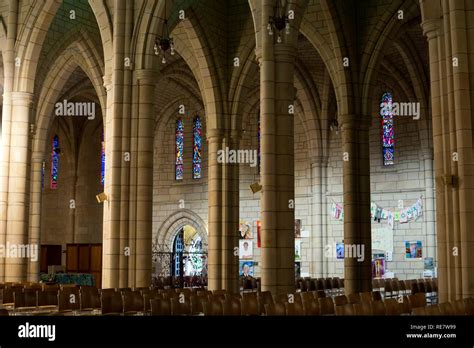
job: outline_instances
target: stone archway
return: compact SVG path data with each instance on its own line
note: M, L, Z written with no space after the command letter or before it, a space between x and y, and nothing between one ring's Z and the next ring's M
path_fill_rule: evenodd
M153 249L164 252L171 251L173 242L176 235L180 229L187 225L191 226L195 229L202 239L203 245L203 251L207 251L208 241L208 230L206 224L199 215L190 210L182 209L170 215L162 224L158 230L157 234L153 240Z

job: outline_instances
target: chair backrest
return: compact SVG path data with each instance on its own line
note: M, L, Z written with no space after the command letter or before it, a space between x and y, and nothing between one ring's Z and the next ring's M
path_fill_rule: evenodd
M330 297L326 297L324 298L318 298L319 306L321 315L330 315L335 314L334 303L332 298Z
M308 291L316 291L317 289L317 287L315 279L310 279L308 282Z
M372 315L381 316L386 314L385 306L383 301L379 300L375 301L374 300L371 304L372 311Z
M352 293L347 296L348 302L348 303L352 304L356 303L360 303L361 302L361 298L360 293Z
M180 297L182 298L175 298L171 299L171 312L173 316L191 315L191 307L190 300L184 297Z
M363 292L359 294L361 295L360 296L361 302L365 303L369 303L372 302L372 292Z
M272 295L270 291L263 291L259 293L258 297L260 301L263 305L266 304L273 303L273 299Z
M429 316L440 316L441 314L441 313L440 309L438 305L431 305L426 307L426 314Z
M335 309L336 315L341 316L350 316L355 315L355 312L354 305L349 303L347 304L335 307Z
M150 300L151 315L156 316L170 316L171 314L171 300L169 299L165 299L155 298Z
M353 304L355 315L362 316L368 316L372 315L372 311L371 309L370 302L360 302L362 303L357 303Z
M313 293L311 292L301 292L299 294L301 298L302 303L306 301L314 300L315 299Z
M81 287L80 290L80 309L81 311L86 310L91 310L101 308L101 305L99 292L97 288L87 286L89 287Z
M122 293L123 303L123 309L124 313L135 313L144 312L145 310L145 306L144 299L140 291L132 291L128 292L129 291Z
M382 300L382 296L380 291L374 291L376 292L372 292L372 302L375 301L380 301Z
M236 297L227 297L226 300L222 301L223 311L223 315L226 316L240 316L242 315L241 304L241 299Z
M58 311L62 312L65 311L74 311L80 309L80 295L79 288L70 288L66 290L62 289L58 291Z
M259 315L260 313L259 305L258 300L256 296L252 296L248 293L244 293L243 295L242 304L242 315Z
M424 291L413 295L408 296L408 299L410 303L411 308L424 307L426 306L426 299Z
M399 303L397 299L391 298L393 299L386 299L384 302L386 311L386 315L391 316L397 316L401 314L400 311Z
M462 300L457 300L453 302L453 304L455 315L466 315L466 311L464 305L464 301Z
M302 316L305 314L303 308L302 304L297 302L293 302L295 303L285 303L285 308L287 317L288 316Z
M265 314L268 316L285 316L286 314L286 308L284 303L272 303L268 304L265 304Z
M221 316L224 314L224 310L223 301L216 299L213 298L208 301L204 302L203 303L204 316Z
M9 314L8 310L2 308L1 310L0 308L0 317L5 316L9 316Z
M465 298L464 301L464 305L466 312L467 315L474 315L474 298Z
M320 312L319 303L317 300L313 299L308 299L310 300L303 301L303 309L305 313L305 315L310 316L316 315L320 315Z
M38 306L57 306L58 304L58 291L54 290L44 290L40 292L38 292Z
M103 315L107 314L111 314L118 315L123 313L123 303L122 296L120 292L113 292L110 291L106 292L102 292L101 295L101 307L102 313Z
M399 312L402 314L410 314L411 312L411 307L410 302L408 298L408 296L404 295L406 296L403 296L401 301L399 301L397 300L399 308Z
M339 295L334 298L334 302L336 306L340 306L348 304L348 300L346 296L344 295Z

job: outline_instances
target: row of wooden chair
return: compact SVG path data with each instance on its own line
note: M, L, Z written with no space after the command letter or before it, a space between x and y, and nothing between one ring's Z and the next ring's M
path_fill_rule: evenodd
M339 277L333 277L331 278L303 278L297 279L296 284L296 288L302 292L311 291L316 291L320 290L324 291L329 294L334 295L344 292L344 279L340 279Z

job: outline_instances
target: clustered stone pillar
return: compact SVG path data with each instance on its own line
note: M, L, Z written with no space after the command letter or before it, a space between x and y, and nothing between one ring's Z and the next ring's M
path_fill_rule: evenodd
M474 163L472 134L474 129L472 95L473 91L469 86L474 86L474 75L470 63L474 57L474 49L468 44L474 40L474 23L468 17L472 10L472 6L466 2L442 1L435 3L425 0L421 2L423 31L428 40L429 49L434 155L436 194L436 223L437 227L439 296L440 303L474 296L474 242L472 226L474 221L474 174L472 170Z
M226 133L218 129L209 129L207 132L209 160L208 189L209 219L208 262L208 288L212 290L221 289L236 293L239 291L238 274L238 247L239 197L239 172L237 163L218 162L218 151L223 151L227 148L237 150L239 143L239 136L236 132Z
M22 92L12 92L12 113L15 126L11 127L10 148L10 161L8 177L8 195L7 218L6 242L15 245L25 245L28 243L29 197L29 188L30 168L29 164L30 152L30 116L33 97L32 93ZM6 258L5 269L5 282L16 282L26 280L27 274L27 257Z
M325 236L327 236L326 214L327 201L326 203L327 181L327 157L318 156L314 158L311 164L312 210L311 215L312 219L311 240L311 250L312 254L310 271L311 277L325 277L324 270L327 263L326 250Z
M342 115L343 168L344 232L345 255L344 262L344 278L346 294L371 291L372 287L371 278L371 232L370 209L370 167L369 134L370 118L353 115ZM357 252L362 251L361 255Z
M261 182L262 186L261 205L261 291L270 291L275 294L286 293L295 292L294 241L295 200L294 189L294 116L291 111L295 96L294 81L295 41L285 37L285 42L275 44L274 35L269 35L266 27L269 16L273 14L275 2L266 0L262 2L261 51L256 53L260 64L260 74L261 146Z

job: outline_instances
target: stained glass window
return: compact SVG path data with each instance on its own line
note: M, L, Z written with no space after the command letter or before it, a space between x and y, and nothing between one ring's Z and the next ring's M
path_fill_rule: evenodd
M176 148L175 171L175 176L176 180L183 180L183 167L184 161L183 163L184 141L184 126L182 118L178 118L176 122L176 129L175 138Z
M392 102L393 104L392 94L388 92L383 94L381 101L381 106L382 128L382 142L383 164L385 166L389 166L394 164L394 122L392 110Z
M202 129L201 120L199 116L195 116L193 124L193 179L201 179L201 165L202 157L201 159L202 143Z
M101 185L104 186L105 182L105 147L104 132L102 132L101 143Z
M52 143L52 154L51 171L51 175L50 188L53 189L57 189L58 181L59 158L60 147L59 146L59 138L56 134L53 138Z

